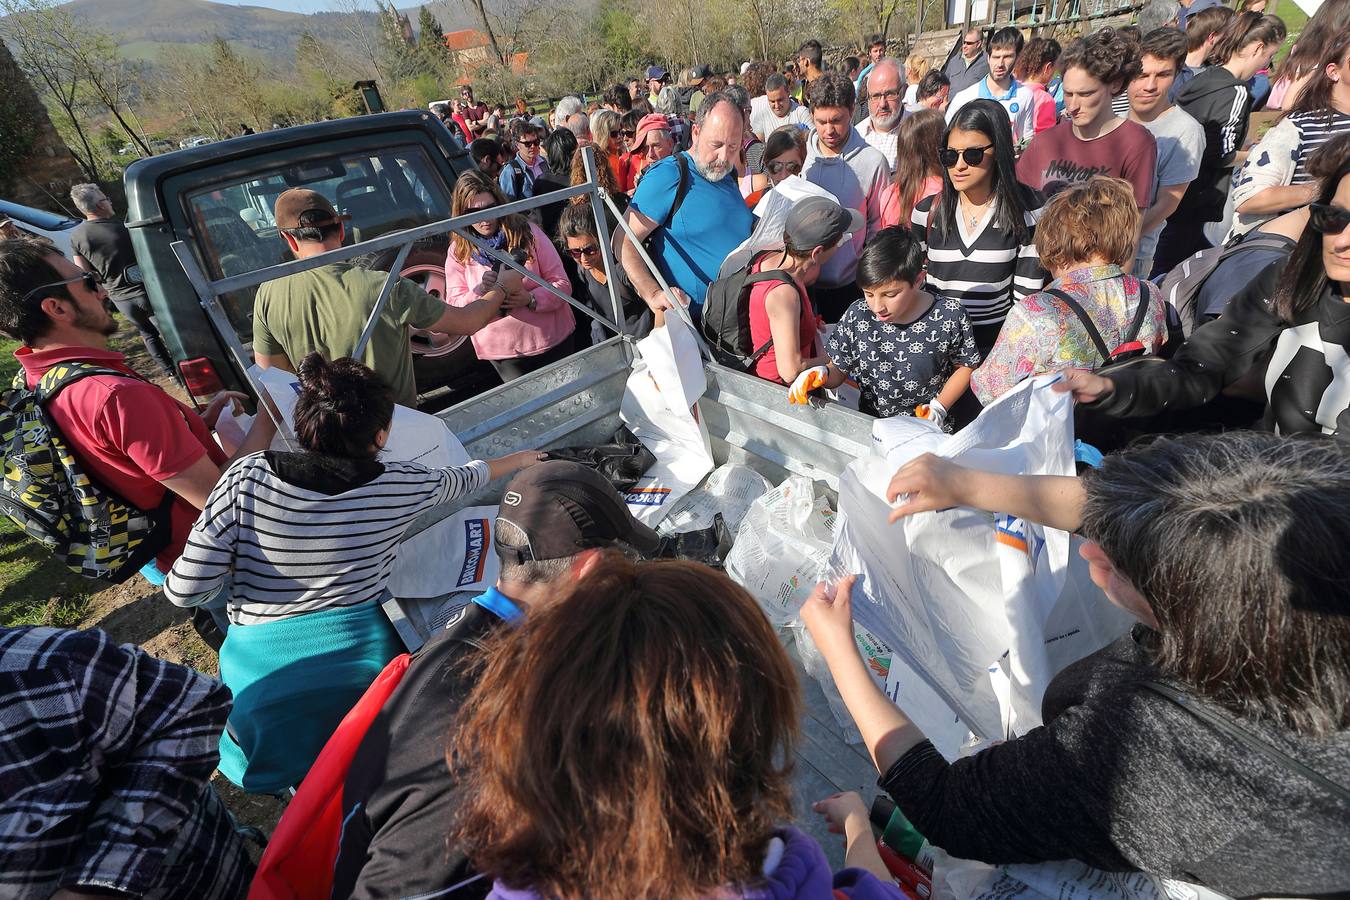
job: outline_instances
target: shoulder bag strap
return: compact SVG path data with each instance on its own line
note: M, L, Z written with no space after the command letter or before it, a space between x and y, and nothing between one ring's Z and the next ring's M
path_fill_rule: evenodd
M772 281L791 286L796 287L796 282L790 274L782 270L764 270L748 275L745 284L748 286L757 283ZM753 352L749 362L752 366L772 347L773 341L771 337Z
M1300 776L1313 783L1333 797L1343 802L1350 802L1350 789L1331 780L1285 753L1265 740L1201 704L1194 702L1191 695L1162 682L1154 680L1144 680L1142 686L1172 702L1213 728L1227 738L1265 757L1279 766Z
M1045 292L1064 302L1075 314L1083 325L1086 331L1102 358L1104 364L1111 362L1112 356L1100 333L1086 312L1078 302L1067 293L1059 289L1047 288Z
M662 223L662 227L669 227L682 204L690 188L689 181L689 165L684 151L677 151L675 155L679 178L672 207Z
M1127 332L1123 337L1122 346L1136 341L1148 314L1151 297L1150 292L1151 288L1133 276L1126 276L1137 282L1138 288L1139 300L1134 317Z

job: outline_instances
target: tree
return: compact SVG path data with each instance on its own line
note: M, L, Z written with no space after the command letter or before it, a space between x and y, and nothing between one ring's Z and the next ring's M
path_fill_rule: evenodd
M500 65L509 67L509 57L503 50L494 27L486 6L486 0L464 0L465 7L475 13L487 37L493 55Z

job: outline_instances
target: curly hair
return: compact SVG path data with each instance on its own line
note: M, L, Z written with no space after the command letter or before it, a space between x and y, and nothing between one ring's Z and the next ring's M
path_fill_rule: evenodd
M1139 46L1114 29L1103 28L1094 33L1077 38L1064 51L1059 60L1059 70L1062 74L1072 68L1078 68L1109 87L1112 95L1116 94L1140 73Z
M825 108L854 108L856 101L856 92L853 82L842 73L830 72L823 75L810 84L810 105L812 109Z
M792 816L791 774L800 702L796 675L772 627L754 599L725 575L689 561L631 562L611 552L562 597L532 611L518 627L502 629L482 658L481 677L459 713L446 758L457 786L451 839L464 848L479 872L548 897L708 897L726 885L753 883L762 877L763 851L778 821Z
M1053 67L1059 59L1063 48L1054 38L1035 37L1029 41L1017 59L1014 69L1014 76L1018 81L1025 82L1041 72L1047 64Z
M1131 185L1122 179L1105 176L1094 176L1087 181L1072 185L1057 193L1045 206L1036 229L1034 241L1042 263L1048 271L1065 270L1097 258L1123 267L1133 258L1140 214Z

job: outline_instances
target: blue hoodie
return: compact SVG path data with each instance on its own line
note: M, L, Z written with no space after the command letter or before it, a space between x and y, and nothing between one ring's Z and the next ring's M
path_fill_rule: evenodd
M826 856L814 839L794 827L789 826L777 830L766 855L764 882L751 886L731 889L719 895L719 900L733 898L740 900L829 900L833 897L840 896L862 900L901 900L904 896L896 885L884 883L871 874L859 869L847 869L832 875ZM543 900L542 896L531 889L514 889L496 882L487 900Z

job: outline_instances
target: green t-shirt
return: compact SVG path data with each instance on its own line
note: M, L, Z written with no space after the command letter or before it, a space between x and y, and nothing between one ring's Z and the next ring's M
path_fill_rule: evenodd
M691 94L689 100L689 111L691 115L696 114L701 106L706 95L700 90Z
M260 285L255 298L252 347L262 355L285 354L294 367L315 350L329 360L351 355L388 274L343 262L323 266ZM360 361L382 376L393 388L395 403L416 406L416 393L409 342L409 327L426 328L438 321L448 308L444 302L430 295L405 278L397 282Z

